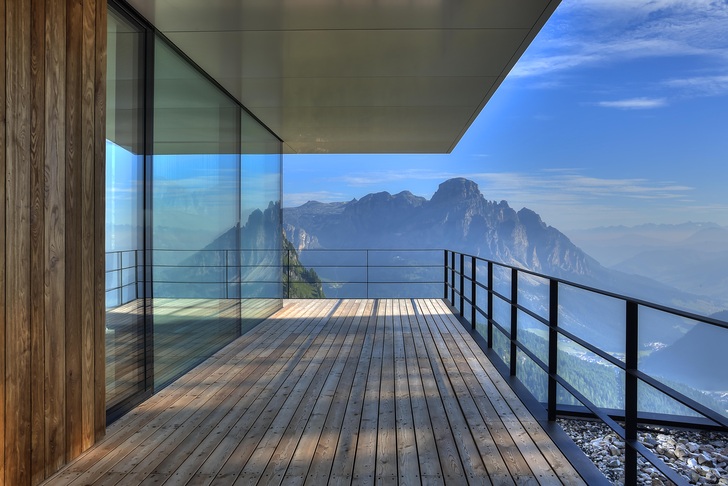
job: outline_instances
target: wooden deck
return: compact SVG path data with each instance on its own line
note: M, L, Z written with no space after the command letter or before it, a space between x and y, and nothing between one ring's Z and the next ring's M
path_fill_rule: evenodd
M584 484L581 478L511 390L441 300L327 300L287 301L283 309L110 426L105 439L46 482L51 485L299 484Z

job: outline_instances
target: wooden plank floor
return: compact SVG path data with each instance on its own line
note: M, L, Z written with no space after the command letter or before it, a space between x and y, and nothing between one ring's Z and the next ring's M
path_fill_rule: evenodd
M585 484L441 300L387 300L323 300L287 301L283 309L110 426L106 438L46 482L50 485L126 485L379 484L514 484Z

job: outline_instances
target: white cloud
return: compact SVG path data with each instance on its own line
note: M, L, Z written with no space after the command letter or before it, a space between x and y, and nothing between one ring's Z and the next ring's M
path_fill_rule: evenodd
M636 109L651 109L663 107L667 105L667 101L663 98L633 98L629 99L610 101L601 101L594 104L599 107L623 109L627 109L631 110Z
M716 96L728 93L728 75L710 75L706 76L700 76L667 80L664 84L669 87L683 90L687 96Z
M538 77L566 72L584 66L601 65L629 60L669 56L706 56L722 60L728 59L728 37L726 33L728 22L728 2L720 0L564 0L532 46L511 72L512 77Z

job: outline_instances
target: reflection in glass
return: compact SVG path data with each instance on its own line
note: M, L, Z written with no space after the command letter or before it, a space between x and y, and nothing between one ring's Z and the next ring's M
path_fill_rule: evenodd
M143 395L154 393L281 307L282 294L281 142L164 40L150 35L111 7L108 18L106 210L107 410L115 418ZM145 53L153 51L154 69L146 73ZM145 120L153 120L153 126L145 125Z
M239 247L240 108L161 39L156 39L155 46L154 110L154 151L152 165L152 236L154 352L154 387L159 388L187 371L240 334L240 308L238 296L227 292L228 253L235 253Z
M283 291L282 280L282 261L281 182L282 160L280 141L267 131L244 111L241 115L241 147L242 157L241 164L240 211L242 224L240 230L240 261L242 276L239 280L240 285L242 332L246 331L261 321L279 307Z
M143 87L142 58L143 34L110 8L108 16L107 46L106 189L106 391L107 408L111 408L145 390L145 371L144 308L142 286L138 278L142 263L141 252L143 245Z

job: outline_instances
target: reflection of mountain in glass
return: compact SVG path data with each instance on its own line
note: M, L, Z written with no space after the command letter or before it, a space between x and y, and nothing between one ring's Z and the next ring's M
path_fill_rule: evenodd
M235 225L198 251L179 252L156 250L154 263L155 297L198 298L280 298L281 238L277 225L280 209L279 202L270 202L266 210L253 210L244 226ZM167 253L185 256L177 262L173 256L168 258Z

